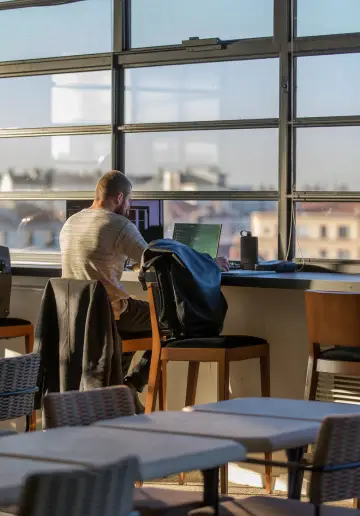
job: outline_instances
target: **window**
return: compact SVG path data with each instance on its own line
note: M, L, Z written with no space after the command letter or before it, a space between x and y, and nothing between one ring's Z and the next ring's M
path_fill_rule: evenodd
M207 38L219 38L225 40L273 36L273 0L208 0L184 0L180 1L158 0L132 0L131 33L131 41L132 47L146 47L178 44L192 37Z
M278 215L276 202L262 201L164 201L164 238L172 238L174 223L181 222L216 224L222 223L222 230L219 251L219 256L227 256L231 260L240 260L240 231L245 230L251 230L254 235L259 237L259 256L260 260L269 259L277 259L277 234L261 239L264 233L263 228L275 223Z
M63 125L82 125L111 124L111 71L97 71L95 72L59 74L2 79L0 81L0 127L7 128L45 127Z
M131 178L135 190L176 191L217 190L277 190L278 182L278 129L241 129L239 130L190 131L125 134L125 144L126 172Z
M349 228L346 226L340 226L338 229L338 234L339 238L348 238L349 236Z
M296 168L297 190L334 191L344 192L348 190L355 191L360 191L360 176L359 172L360 154L360 126L353 127L328 127L306 128L297 129L296 134L297 150L296 155L297 161Z
M93 189L100 175L111 168L110 154L111 146L111 135L72 135L25 138L0 138L1 173L0 182L0 192L39 191L45 190L60 191L76 190L81 191L88 191Z
M323 238L327 238L328 235L326 234L328 233L327 230L327 226L323 225L321 225L320 228L320 237Z
M5 10L1 10L0 55L0 61L8 61L39 58L108 52L112 50L112 0L88 0L84 2L79 2L49 7L36 7Z
M65 201L6 201L2 200L0 203L0 221L1 233L6 235L6 245L10 248L12 259L16 261L21 260L21 256L25 253L35 253L41 257L45 253L53 253L57 261L58 259L57 254L59 250L59 235L62 227L65 221Z
M360 230L360 202L325 202L311 202L297 203L296 216L296 223L297 247L296 256L307 258L323 258L334 259L338 258L360 260L360 253L357 238L350 238L350 236L359 234ZM304 241L298 233L298 226L305 222L309 230L308 238L306 240L306 253L304 249ZM319 236L319 227L320 229L320 239ZM326 256L323 255L326 250ZM341 256L338 254L341 250Z
M307 238L309 235L309 230L308 226L303 224L304 223L299 223L297 226L296 233L297 237Z
M279 66L278 59L254 60L208 63L132 69L126 70L125 94L126 123L182 122L187 121L220 120L262 118L277 118L279 114Z
M349 259L351 256L349 250L345 249L338 249L337 255L339 259Z
M360 53L302 57L297 59L297 117L304 117L360 115L360 99L358 94L360 87ZM359 3L359 14L360 12L360 1Z
M360 4L358 0L297 0L297 36L306 36L360 32Z

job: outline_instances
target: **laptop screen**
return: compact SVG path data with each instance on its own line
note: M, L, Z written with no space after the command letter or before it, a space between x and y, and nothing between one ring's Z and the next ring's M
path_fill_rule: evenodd
M188 246L201 253L208 253L214 260L217 256L222 228L221 224L198 224L176 223L174 226L173 239Z

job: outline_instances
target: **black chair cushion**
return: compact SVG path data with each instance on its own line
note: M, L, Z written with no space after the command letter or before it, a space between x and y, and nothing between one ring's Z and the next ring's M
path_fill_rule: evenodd
M0 327L20 326L23 326L32 324L31 322L23 319L17 318L1 318L0 321Z
M252 346L266 344L267 340L258 337L242 335L237 335L235 336L225 336L202 338L192 338L170 342L166 344L166 347L173 348L210 348L227 349Z
M342 347L338 346L340 347L329 348L322 351L319 358L321 359L339 361L360 362L360 348L352 347Z
M122 332L121 335L122 340L131 340L142 339L151 338L152 336L152 332L150 332L152 331L148 332L130 333L132 334Z

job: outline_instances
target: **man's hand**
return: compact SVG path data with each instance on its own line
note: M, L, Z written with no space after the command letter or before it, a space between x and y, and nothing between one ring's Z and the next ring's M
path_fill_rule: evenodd
M215 261L223 273L224 272L230 271L229 270L230 267L228 259L224 257L217 257Z

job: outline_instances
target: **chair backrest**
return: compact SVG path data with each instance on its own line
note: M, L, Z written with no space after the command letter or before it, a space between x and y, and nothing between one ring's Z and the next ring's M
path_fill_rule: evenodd
M40 356L35 353L20 356L0 359L0 420L12 419L23 416L30 415L33 409L35 393L37 392L37 384L40 361Z
M133 485L139 478L139 466L137 458L129 458L121 462L94 469L67 471L32 475L26 480L21 497L19 516L68 516L128 516L132 512Z
M63 426L82 426L89 425L101 420L125 416L130 416L135 414L135 408L132 394L129 388L125 386L116 386L96 389L87 391L69 391L62 393L52 393L45 396L43 400L44 406L45 422L46 428L53 428Z
M335 471L321 472L313 472L311 477L309 497L311 502L317 505L325 502L336 501L360 497L360 415L348 415L344 416L331 416L325 419L322 425L318 436L313 463L315 467L330 466L339 467ZM352 463L353 467L348 468L344 467Z
M360 293L338 292L310 291L306 291L305 296L308 338L311 353L314 344L326 347L341 346L356 347L360 347Z

